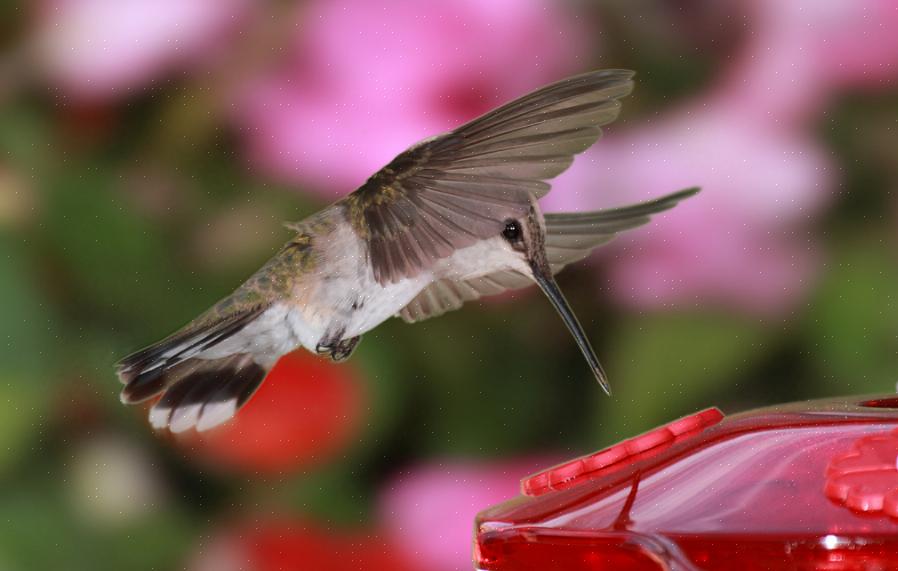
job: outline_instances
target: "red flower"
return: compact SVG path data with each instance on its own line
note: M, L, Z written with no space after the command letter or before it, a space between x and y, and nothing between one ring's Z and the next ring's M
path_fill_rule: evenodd
M269 474L283 473L326 460L347 445L358 422L362 397L356 371L350 364L334 364L300 349L285 356L279 361L250 401L232 421L207 433L190 435L181 441L201 457L226 468Z
M268 521L251 526L244 525L213 540L190 567L196 571L214 570L219 571L239 570L244 571L281 571L305 569L333 571L370 570L406 571L412 568L380 534L360 531L330 531L297 522L279 521Z

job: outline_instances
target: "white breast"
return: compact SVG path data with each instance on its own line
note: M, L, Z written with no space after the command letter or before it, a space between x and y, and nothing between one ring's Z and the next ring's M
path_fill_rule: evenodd
M347 328L347 337L357 336L372 329L397 313L414 299L432 280L430 273L410 279L405 279L393 284L381 286L375 282L372 274L370 283L366 283L359 290L360 295L358 308L352 315Z
M322 245L322 259L327 260L320 269L314 293L308 301L302 305L295 320L296 335L307 349L314 350L319 340L327 334L344 328L343 338L354 337L365 333L391 317L404 307L433 279L429 273L395 283L382 286L375 281L372 270L367 261L364 242L346 225L338 225Z
M280 356L291 351L300 345L307 346L315 332L304 323L300 322L301 316L285 304L279 303L273 305L239 332L211 348L201 352L198 356L205 359L214 359L226 357L236 353L250 353L258 363L264 366L272 366Z

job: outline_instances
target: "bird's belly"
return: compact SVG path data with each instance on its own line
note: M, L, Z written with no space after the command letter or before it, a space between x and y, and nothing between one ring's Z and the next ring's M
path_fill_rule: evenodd
M432 281L431 275L427 274L384 286L374 283L367 284L356 291L357 297L355 309L350 313L346 326L344 338L351 338L365 333L396 314L409 303Z
M355 280L333 275L302 303L292 303L284 319L295 347L300 345L313 352L320 343L332 342L332 336L339 335L339 339L346 339L361 335L393 316L410 302L431 281L432 277L428 274L384 286L375 282L372 275L367 279Z
M313 347L320 335L315 326L306 322L298 311L282 303L276 303L240 331L222 342L196 355L204 359L218 359L238 353L247 353L252 355L258 363L264 366L272 366L280 356L291 351L301 345Z

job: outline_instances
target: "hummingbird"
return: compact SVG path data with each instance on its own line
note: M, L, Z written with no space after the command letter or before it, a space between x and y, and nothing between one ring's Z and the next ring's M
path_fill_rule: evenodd
M537 201L551 190L548 181L570 167L575 155L590 147L601 135L601 128L619 115L620 99L633 90L633 71L600 70L560 80L495 109L455 129L412 145L350 194L304 220L285 224L295 235L238 289L172 335L121 360L116 367L123 403L132 404L155 400L148 413L151 427L176 433L208 430L230 420L251 397L280 357L300 347L339 362L349 358L363 335L394 315L413 323L459 308L468 301L537 283L562 318L602 388L610 394L607 378L582 328L552 276L566 265L585 258L592 249L611 240L617 233L648 222L651 215L665 211L699 190L694 187L638 204L591 212L543 213Z

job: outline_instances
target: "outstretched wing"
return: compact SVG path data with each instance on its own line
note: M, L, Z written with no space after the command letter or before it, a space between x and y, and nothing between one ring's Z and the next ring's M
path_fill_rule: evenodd
M366 240L375 278L382 285L417 275L438 260L481 239L496 235L504 228L505 220L521 216L529 211L531 198L545 195L550 187L545 181L558 175L570 166L574 155L591 146L601 135L600 127L614 120L619 113L619 99L631 92L633 72L621 70L604 70L576 76L545 87L490 112L450 132L420 143L401 154L344 200L349 219L357 233Z
M513 271L499 271L484 276L469 280L458 280L442 279L435 281L422 290L414 299L397 314L407 323L413 323L441 315L447 312L461 308L466 301L472 301L484 296L495 295L508 290L523 288L533 284L533 280L523 274Z
M566 265L583 259L595 248L609 242L619 233L648 223L652 215L666 211L699 192L700 188L689 188L648 201L622 207L582 213L549 213L544 215L546 228L546 254L553 271L557 273Z
M654 200L619 208L580 213L545 214L546 255L553 273L557 273L568 264L584 258L595 248L612 240L619 232L639 226L648 222L651 215L670 209L682 200L698 192L697 187L670 194ZM411 323L434 317L459 308L467 301L513 289L526 287L534 283L530 277L514 271L499 271L469 280L460 281L445 279L438 280L428 286L397 314L405 321Z

